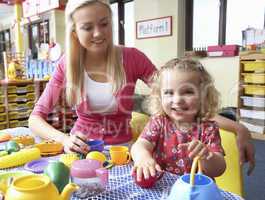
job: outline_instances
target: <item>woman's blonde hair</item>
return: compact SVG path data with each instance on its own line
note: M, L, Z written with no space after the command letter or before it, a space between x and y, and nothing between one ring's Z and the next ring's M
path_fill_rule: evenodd
M95 3L100 3L108 8L111 15L112 13L108 0L68 0L65 11L66 38L65 42L66 72L66 98L69 105L76 105L82 102L84 97L84 77L85 71L84 64L85 48L80 45L79 41L75 37L73 33L75 28L75 25L73 19L73 15L75 11L85 6L91 5ZM122 51L120 47L114 46L113 42L113 38L111 38L111 42L107 50L107 77L112 77L113 93L114 93L124 85L126 81L124 69L122 63Z
M212 78L208 72L207 72L199 61L194 60L190 58L184 58L178 59L173 59L168 62L163 66L161 68L152 78L151 90L151 94L146 103L147 108L150 113L154 115L159 114L165 114L162 108L161 101L161 85L162 73L167 70L175 70L181 72L194 72L198 73L198 77L200 78L200 93L201 107L198 114L197 113L197 118L204 120L208 119L212 117L217 113L219 106L219 93L215 87L214 82Z

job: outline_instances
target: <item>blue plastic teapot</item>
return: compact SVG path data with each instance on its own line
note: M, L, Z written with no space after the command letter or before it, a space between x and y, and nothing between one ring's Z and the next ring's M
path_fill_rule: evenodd
M218 188L215 183L211 178L207 176L202 174L202 171L200 166L199 157L195 157L197 158L194 158L190 174L186 174L180 177L174 184L171 189L170 194L168 198L168 200L208 200L206 199L213 200L223 200L223 198ZM198 164L199 162L199 170L197 174L195 174L195 172Z

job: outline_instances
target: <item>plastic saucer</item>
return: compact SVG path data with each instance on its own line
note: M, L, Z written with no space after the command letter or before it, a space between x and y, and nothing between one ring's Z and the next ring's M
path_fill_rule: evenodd
M24 169L25 169L34 173L43 173L44 169L48 166L49 162L47 159L40 159L38 160L34 160L25 164Z

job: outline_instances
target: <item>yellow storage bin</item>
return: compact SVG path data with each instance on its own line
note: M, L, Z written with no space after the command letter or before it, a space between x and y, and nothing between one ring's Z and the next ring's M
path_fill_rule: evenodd
M265 73L259 73L261 74L255 73L242 73L242 74L244 77L244 82L247 83L252 83L261 84L265 84Z
M243 62L244 66L244 71L252 71L265 72L265 61L252 61L250 62Z
M10 128L21 127L27 127L28 125L28 120L11 120L13 121L9 121L9 126Z
M35 94L33 93L29 93L21 95L17 94L12 94L8 95L8 102L26 102L30 100L34 100L35 98Z
M1 85L0 87L0 95L3 95L4 93L4 89Z
M1 104L3 105L0 104L0 113L5 112L5 105Z
M4 104L5 102L5 98L2 94L0 97L0 104Z
M31 102L23 103L19 103L21 104L16 103L12 103L8 105L8 110L11 111L17 111L29 109L32 109L34 105L34 102L30 101Z
M28 101L31 100L35 100L35 94L33 93L27 93L26 97Z
M0 122L0 131L2 129L6 129L7 127L7 122L5 120L4 122Z
M8 102L26 102L27 100L27 96L26 95L22 95L12 94L13 95L8 95Z
M244 92L245 94L254 95L265 95L265 86L259 85L244 85Z
M5 121L6 119L6 113L1 113L0 116L0 121Z
M26 110L28 111L20 112L9 112L9 118L10 120L14 119L18 119L27 118L29 117L31 112L33 111L31 110Z
M24 86L8 86L7 90L8 94L21 93L34 92L34 85L32 84Z

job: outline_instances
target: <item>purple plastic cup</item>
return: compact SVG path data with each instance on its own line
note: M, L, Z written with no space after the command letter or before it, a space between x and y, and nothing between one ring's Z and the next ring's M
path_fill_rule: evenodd
M88 146L89 144L90 150L91 151L97 151L102 152L104 149L104 141L102 140L90 140L86 142L87 144Z

